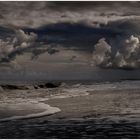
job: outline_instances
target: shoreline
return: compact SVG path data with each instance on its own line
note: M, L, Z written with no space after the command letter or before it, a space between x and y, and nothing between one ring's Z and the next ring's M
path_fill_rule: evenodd
M0 106L0 114L1 112L2 116L0 116L0 122L3 122L15 120L29 119L41 117L51 115L53 114L62 111L59 108L50 106L50 105L43 103L37 102L33 102L25 103L27 102L24 102L20 103L15 103L17 104L10 103L6 104L8 103L2 104ZM6 109L8 110L5 110Z
M132 99L130 98L135 96L138 97L140 96L140 92L139 89L123 89L125 90L117 89L109 89L107 90L94 90L96 91L88 90L90 91L85 90L85 91L78 94L74 93L74 92L78 90L72 90L72 93L62 94L62 93L53 96L39 97L31 99L28 98L28 100L20 98L14 102L13 99L8 100L2 103L1 101L1 108L0 113L3 114L2 111L2 105L7 107L7 112L6 111L4 112L6 117L1 119L0 117L0 121L14 119L22 119L26 118L31 119L35 117L36 118L45 116L47 120L48 119L52 119L51 120L55 119L64 118L70 119L75 118L89 118L89 116L93 117L106 116L111 114L112 115L119 114L120 116L124 114L133 114L138 113L140 112L138 108L136 109L139 111L135 111L131 106L128 111L128 106L129 106L128 102ZM20 102L23 103L23 104L20 109ZM122 107L120 106L122 105L126 105L127 107ZM11 114L14 116L9 116L11 111ZM45 110L49 112L44 113L42 113L46 111ZM22 111L23 115L20 115ZM29 114L33 114L34 115L29 115ZM13 105L13 109L12 107L11 105ZM7 115L9 115L8 117L7 119ZM28 93L31 94L33 93Z
M35 93L24 94L27 96L23 99L27 103L37 101L37 102L50 105L52 107L59 108L61 111L55 113L50 115L37 116L28 118L24 118L16 120L8 121L4 122L0 122L0 134L1 138L26 138L24 139L33 138L51 138L49 139L55 138L59 138L59 139L63 138L67 139L68 138L108 138L140 138L140 132L139 134L140 126L140 90L138 89L111 90L110 90L91 91L93 90L87 91L86 89L87 94L84 92L80 93L80 96L71 96L78 90L71 90L72 93L66 93L70 95L68 96L63 96L60 89L60 94L52 96L48 95L49 96L44 96L46 91L42 94L37 93L37 97ZM15 101L15 105L16 104L22 99ZM30 97L29 94L34 94ZM50 92L53 93L53 91Z

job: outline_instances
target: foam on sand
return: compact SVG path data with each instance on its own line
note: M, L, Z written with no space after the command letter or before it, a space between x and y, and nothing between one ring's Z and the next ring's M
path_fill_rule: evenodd
M51 115L60 111L61 111L60 109L56 107L52 107L49 105L44 103L34 102L25 102L21 103L17 103L13 104L14 103L8 104L10 103L6 104L6 103L0 105L0 114L2 114L5 110L5 116L1 117L3 116L0 117L0 122L5 121L15 120L19 119L23 119L39 117L49 115ZM8 114L11 110L12 114ZM7 111L7 115L6 113Z

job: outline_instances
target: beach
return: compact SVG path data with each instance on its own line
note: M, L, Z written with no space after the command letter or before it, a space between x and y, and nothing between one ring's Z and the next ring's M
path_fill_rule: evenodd
M0 138L140 138L139 127L140 129L140 92L139 88L127 88L121 89L114 87L110 88L104 87L104 91L101 87L100 89L87 86L76 85L72 88L64 88L64 87L52 89L27 90L25 91L20 90L6 91L12 93L7 95L7 98L3 96L3 101L1 101L0 108L0 114L2 114L0 117ZM80 91L77 95L76 91ZM19 92L23 92L20 96Z

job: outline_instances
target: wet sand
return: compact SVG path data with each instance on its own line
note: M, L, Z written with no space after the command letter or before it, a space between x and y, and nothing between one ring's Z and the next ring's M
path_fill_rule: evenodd
M115 119L117 118L124 117L124 119L132 118L136 117L140 117L140 91L138 90L109 90L105 91L89 91L89 95L85 96L72 97L68 98L60 99L52 99L46 102L49 104L57 107L61 109L61 112L60 112L49 117L51 119L63 118L67 119L78 118L96 118L103 117L101 118L107 117L111 117Z

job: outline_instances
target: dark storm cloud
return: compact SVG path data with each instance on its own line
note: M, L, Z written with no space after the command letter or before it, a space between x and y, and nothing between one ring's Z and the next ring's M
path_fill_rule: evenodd
M124 31L119 29L117 31L115 28L111 28L107 26L101 27L99 28L90 26L80 23L73 23L75 24L67 23L59 23L55 24L51 24L37 29L24 29L25 31L37 33L39 37L40 42L41 41L47 42L47 44L55 44L56 48L58 43L64 47L69 48L82 49L86 51L91 51L93 48L93 44L97 43L98 40L103 37L110 38L114 38L117 36L124 36L125 34L125 32Z
M51 47L42 47L44 48L39 47L37 48L32 48L31 52L32 52L31 60L32 58L32 60L36 60L38 57L38 56L47 52L48 54L52 55L59 52L59 50L57 49L55 49Z
M91 8L91 9L95 10L92 8L98 9L102 8L107 9L113 9L114 7L118 8L125 7L129 8L128 7L138 8L139 5L140 7L140 3L135 1L121 1L123 2L115 1L93 1L95 2L91 1L58 1L60 2L56 1L52 1L54 2L46 2L48 3L47 6L48 7L50 7L54 9L52 10L63 9L72 9L72 10L74 9L79 10L79 9L83 10L86 9L86 10Z

